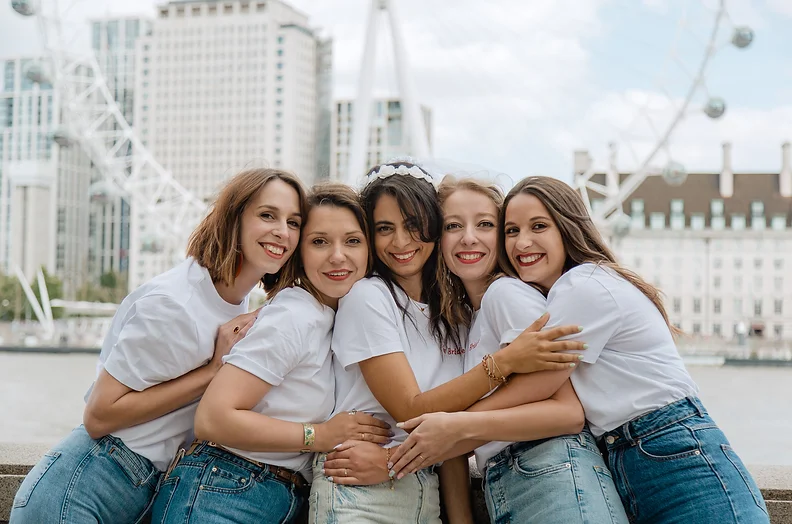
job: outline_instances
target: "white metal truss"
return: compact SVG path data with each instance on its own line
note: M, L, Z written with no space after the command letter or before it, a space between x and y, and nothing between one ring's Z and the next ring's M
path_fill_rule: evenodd
M74 0L62 8L58 0L14 1L11 6L21 15L37 17L44 47L52 69L43 75L52 82L56 104L59 109L61 126L53 138L62 147L78 146L84 151L107 182L113 186L129 202L131 209L130 244L130 268L135 268L140 253L154 249L172 257L176 260L182 257L188 234L206 212L207 206L176 181L170 172L153 157L128 123L109 89L102 71L93 53L75 49L72 35L63 34L63 21L78 0Z
M670 141L675 131L683 120L689 115L695 96L703 92L707 97L706 105L701 109L709 117L715 119L723 115L726 109L725 102L720 98L710 96L706 83L706 74L713 58L724 47L718 44L718 37L726 24L730 22L726 6L725 0L719 0L712 10L713 18L712 27L697 68L690 76L690 85L681 103L675 103L667 92L663 93L675 107L674 115L664 129L653 129L657 140L649 152L638 164L638 168L622 180L615 161L616 145L611 143L611 158L605 173L605 185L592 181L596 171L589 157L582 173L576 173L574 179L574 187L579 190L595 222L601 227L612 232L617 236L622 236L629 231L629 221L622 210L623 202L650 176L661 175L670 184L676 185L684 182L687 174L683 165L673 160L670 150ZM753 39L753 31L747 27L734 27L730 43L737 48L744 48L750 45ZM657 165L657 159L662 151L670 160L663 166ZM592 197L588 192L593 192L597 196L603 198L599 206L592 207ZM680 29L684 23L684 19L679 21Z
M420 158L427 158L429 154L428 140L419 105L416 99L402 32L396 9L397 2L389 0L372 0L369 15L357 95L353 111L353 124L348 167L344 182L355 186L364 176L367 168L366 157L369 141L372 96L378 32L382 18L387 15L392 40L395 69L401 100L404 141L408 146L412 156Z

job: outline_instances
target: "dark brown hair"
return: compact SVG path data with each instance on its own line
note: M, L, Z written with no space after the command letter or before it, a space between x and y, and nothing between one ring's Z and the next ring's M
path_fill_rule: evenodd
M214 282L221 281L229 286L233 286L237 274L241 251L241 230L243 213L250 202L272 180L281 180L292 187L297 193L302 217L306 216L307 203L305 190L301 182L294 174L279 169L245 169L227 182L220 192L212 208L191 235L188 243L186 255L194 258L202 266L206 268ZM264 274L261 279L262 286L269 296L273 296L284 287L281 276L293 270L293 265L297 263L293 254L277 274Z
M431 331L434 338L442 347L462 347L461 338L457 327L449 323L441 313L441 291L436 276L440 236L443 222L442 211L438 202L436 191L430 182L408 175L398 174L370 181L361 192L361 201L369 223L371 243L371 256L373 260L373 268L379 278L387 285L396 304L403 316L415 322L407 310L407 304L402 303L395 291L395 287L400 287L389 267L377 257L374 246L375 236L374 209L381 196L386 195L392 196L396 201L408 227L420 241L434 244L434 249L423 267L421 277L423 298L429 306ZM368 171L367 179L384 165L409 168L417 167L428 176L431 176L422 169L409 162L399 161L375 166Z
M450 271L445 262L444 258L440 252L437 265L436 277L441 289L441 314L453 325L464 325L469 327L472 321L473 307L461 279ZM484 195L492 201L499 214L502 207L504 198L501 190L496 184L490 184L471 178L463 178L458 180L448 174L438 188L438 202L442 208L450 196L459 190L468 190ZM490 278L490 282L502 272L498 258Z
M309 192L307 199L307 212L303 225L307 224L311 212L318 207L329 206L348 210L353 213L363 233L367 246L370 246L368 222L357 192L345 184L333 182L325 182L313 186ZM299 262L290 269L288 275L285 271L282 278L284 282L289 282L304 289L321 302L321 294L306 276L302 261L301 252L299 248L294 256ZM372 257L369 250L365 275L369 275L372 269Z
M501 265L505 272L511 276L519 279L505 250L505 216L510 200L518 194L527 194L535 196L547 209L553 221L559 229L566 254L563 272L583 263L592 263L610 268L641 291L658 309L672 333L676 335L681 332L670 323L662 301L662 293L635 273L619 265L614 255L603 240L591 218L580 195L568 185L560 180L544 176L532 176L524 179L512 188L506 196L499 220L499 257ZM534 284L546 294L550 291Z

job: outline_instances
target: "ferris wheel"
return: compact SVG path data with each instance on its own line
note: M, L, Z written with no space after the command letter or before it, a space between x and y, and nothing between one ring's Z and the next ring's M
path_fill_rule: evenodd
M59 127L53 132L52 139L60 148L80 148L87 156L103 179L91 185L91 197L122 196L131 205L130 246L130 267L135 267L137 257L146 253L160 253L176 260L182 259L187 236L207 211L206 203L189 192L151 154L125 118L109 87L95 55L89 50L80 48L77 41L83 31L84 20L70 22L80 1L38 0L12 0L11 6L20 16L36 18L45 53L45 61L31 63L23 73L34 83L50 83L53 87L55 104L59 109Z
M687 118L693 115L702 115L713 120L721 118L727 111L727 102L709 88L707 81L715 55L727 49L746 49L754 41L754 31L748 26L735 24L730 17L725 0L692 2L685 0L670 50L666 56L667 76L682 78L687 85L677 83L674 90L666 78L655 82L656 93L664 114L664 118L657 119L650 108L651 102L646 100L634 104L634 117L631 124L615 131L616 140L610 143L608 165L605 169L605 184L594 180L598 171L591 156L577 153L573 186L580 192L593 219L602 228L618 239L628 234L631 220L622 208L626 200L649 176L661 176L668 185L677 186L683 184L688 174L684 161L674 150L673 138ZM640 123L651 138L651 144L640 152L631 147L629 125ZM633 167L625 176L616 165L616 152L621 145L632 155ZM684 36L692 37L695 49L683 49L681 42ZM695 34L694 29L703 30L701 34ZM682 55L689 59L686 63Z

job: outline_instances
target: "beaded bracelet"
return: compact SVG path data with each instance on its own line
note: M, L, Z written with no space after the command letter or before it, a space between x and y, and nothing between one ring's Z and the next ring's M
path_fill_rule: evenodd
M497 368L498 374L494 373L497 366L493 357L491 354L485 354L482 360L482 365L489 378L497 383L504 384L507 382L507 378Z

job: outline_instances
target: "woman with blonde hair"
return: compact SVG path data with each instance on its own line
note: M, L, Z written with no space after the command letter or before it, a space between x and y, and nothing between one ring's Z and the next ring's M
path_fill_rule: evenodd
M631 523L769 523L765 504L753 479L697 396L698 388L685 368L674 341L675 330L670 324L658 290L634 273L620 266L594 225L580 197L569 185L549 177L526 177L507 194L499 222L501 264L512 276L545 292L551 320L549 324L574 322L586 327L583 333L572 338L585 337L588 346L577 369L518 377L512 391L521 401L542 399L570 379L583 406L590 429L602 448L611 475ZM431 437L433 452L425 450L429 437L415 450L425 455L442 451L448 444ZM412 433L435 434L428 425L423 431L421 425Z
M461 432L479 445L475 452L477 464L484 477L483 489L492 522L627 523L612 481L601 474L606 468L593 437L584 426L584 412L568 380L548 400L532 403L513 402L502 404L504 397L516 395L513 384L504 384L493 394L475 404L465 412L450 414L431 414L405 424L410 429L428 419L427 425L443 422L446 434ZM503 199L497 188L472 180L445 180L438 192L444 215L444 231L440 246L448 273L437 277L447 284L444 299L446 315L463 323L470 314L469 345L465 360L466 368L491 360L503 345L510 343L523 328L546 311L546 300L539 291L499 272L497 223ZM422 434L420 430L415 437L410 437L394 456L394 462L415 451L410 449L414 441L419 452Z
M305 192L298 178L288 172L272 169L255 169L239 173L223 187L213 207L193 233L187 246L187 260L132 291L118 307L100 353L96 380L86 396L84 423L46 454L27 475L15 497L10 520L16 524L50 522L69 523L96 522L133 523L145 520L161 477L179 448L192 440L194 417L199 398L221 368L223 358L237 341L243 338L255 319L256 312L248 313L248 294L259 283L269 292L277 291L283 273L289 271L305 214Z

